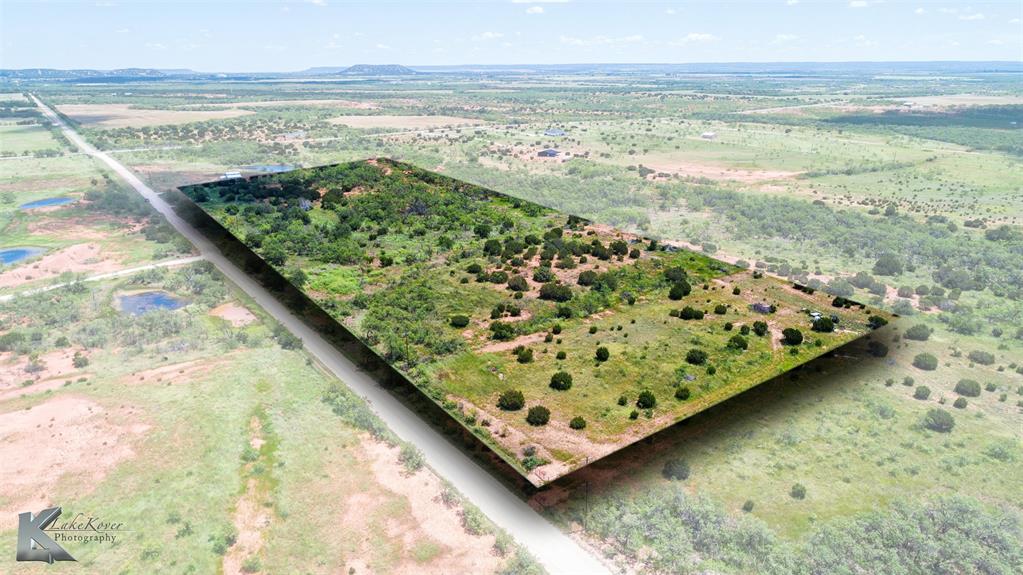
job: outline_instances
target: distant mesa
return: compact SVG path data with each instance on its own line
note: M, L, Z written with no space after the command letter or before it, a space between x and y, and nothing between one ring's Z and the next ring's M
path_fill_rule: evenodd
M348 67L336 73L343 75L364 76L393 76L416 75L420 73L405 66L395 64L385 65L369 65L361 64Z

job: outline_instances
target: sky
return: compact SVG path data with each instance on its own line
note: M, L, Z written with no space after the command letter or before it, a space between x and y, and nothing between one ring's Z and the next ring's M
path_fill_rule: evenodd
M298 71L309 67L393 63L411 65L840 61L1023 60L1023 1L982 2L761 0L666 2L511 0L482 2L408 1L349 2L334 0L271 2L10 1L0 0L0 68L187 68L204 72Z

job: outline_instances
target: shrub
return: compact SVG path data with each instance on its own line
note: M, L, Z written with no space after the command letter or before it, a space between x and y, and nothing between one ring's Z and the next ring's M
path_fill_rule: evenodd
M669 282L676 283L685 281L687 277L687 273L682 267L674 266L664 270L664 276Z
M792 498L800 500L805 499L806 493L806 487L799 483L795 483L790 490L790 495Z
M708 354L704 351L699 349L693 348L695 349L691 349L687 352L686 361L693 365L701 365L705 363L708 358Z
M979 350L976 350L969 352L968 357L972 362L982 365L992 365L995 361L994 355L988 352Z
M758 320L754 322L752 328L755 335L762 337L768 333L768 326L766 322Z
M940 408L936 408L928 411L921 423L926 428L936 432L945 433L951 432L955 424L954 417L948 412Z
M570 422L569 425L571 429L578 430L584 429L586 426L586 422L584 418L579 416L575 416Z
M818 332L825 333L834 332L834 323L832 319L828 317L821 317L813 321L812 330Z
M549 386L555 390L566 391L572 387L573 380L572 375L564 371L560 371L552 375Z
M80 369L85 367L89 365L89 359L83 354L80 351L76 351L73 356L72 361L73 367Z
M540 283L545 283L553 281L555 278L553 271L548 267L538 267L533 274L533 280Z
M596 360L601 362L609 360L609 351L607 347L601 346L596 349L595 356Z
M735 295L740 295L741 293L741 289L738 287L734 287L732 291L732 294Z
M525 348L517 354L517 359L518 363L524 364L532 362L534 356L532 348Z
M740 350L746 350L748 347L748 341L742 336L737 334L732 336L728 342L727 347L731 349Z
M915 391L913 397L918 400L925 400L929 398L931 391L927 386L922 385L917 387Z
M674 300L680 300L691 293L691 286L686 281L682 280L681 281L674 283L669 290L669 299Z
M782 333L784 343L788 345L798 345L802 343L803 339L803 334L799 329L793 328L785 328Z
M650 409L656 406L656 398L652 392L648 390L644 390L639 393L636 404L639 409Z
M596 282L597 278L597 273L591 270L587 270L580 273L577 280L578 285L585 286L591 286Z
M953 407L959 409L966 409L968 402L964 397L959 397L953 402Z
M475 275L481 273L483 270L482 266L478 263L475 262L470 264L466 267L466 271L471 274Z
M954 392L962 396L973 397L978 397L981 393L981 386L977 381L969 379L960 379L954 388Z
M454 315L449 318L449 323L452 327L459 328L463 328L469 325L470 321L469 317L465 315Z
M566 352L562 350L563 351L558 351L556 355L556 359L560 360L564 360L567 356Z
M508 281L508 288L514 291L519 292L527 291L529 288L528 284L526 280L522 275L516 275L511 277Z
M621 395L617 400L617 404L620 406L624 406L628 403L628 399L625 395Z
M522 392L518 390L505 390L500 396L497 405L500 409L507 411L516 411L520 409L524 406L524 396Z
M633 409L630 413L629 417L632 421L638 419L639 413L638 411L634 410Z
M907 329L904 334L904 338L916 341L924 341L928 340L933 331L931 328L924 324L917 324Z
M590 334L595 334L598 330L597 326L590 326L588 332Z
M913 362L913 366L926 371L932 371L937 369L938 361L936 357L929 353L922 353L915 356Z
M695 309L689 306L685 306L679 314L679 317L684 320L702 320L705 315L704 311Z
M662 470L662 474L666 479L679 481L686 480L690 475L691 470L687 461L680 459L673 459L666 462Z
M539 295L540 299L562 302L569 301L572 297L572 293L570 287L557 283L549 282L544 284L541 287Z
M714 313L718 315L723 315L727 313L727 307L723 304L717 304L714 309Z
M550 410L543 406L534 406L529 409L526 418L527 423L534 426L540 426L545 425L549 422Z
M515 335L515 329L513 325L503 322L496 321L491 323L490 328L492 334L492 338L496 340L511 340Z
M746 500L742 506L742 510L747 513L751 512L754 508L754 502L751 500Z
M682 401L686 400L691 396L691 392L689 388L685 386L681 386L676 388L674 396L678 400Z
M868 325L873 329L877 329L884 326L888 324L888 320L878 315L874 315L869 317L868 321Z
M889 349L887 345L879 341L869 341L867 345L868 354L869 353L873 356L878 358L887 356L889 352Z

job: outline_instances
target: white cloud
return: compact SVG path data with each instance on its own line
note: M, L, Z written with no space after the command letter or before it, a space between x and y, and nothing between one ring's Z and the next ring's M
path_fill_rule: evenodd
M325 6L327 5L327 1L325 0L309 0L310 3L317 6Z
M561 4L568 3L572 0L510 0L514 4L540 4L544 3L551 4Z
M504 37L504 33L487 31L480 34L474 35L471 40L478 41L482 41L498 39Z
M676 10L672 8L668 8L663 12L667 15L674 15L678 12Z
M1009 24L1018 24L1021 22L1020 18L1013 18L1008 21Z
M278 53L286 51L288 47L284 45L274 44L268 44L263 46L263 50L270 52L274 52Z
M567 36L561 36L560 40L562 44L574 46L618 45L642 42L645 38L639 34L619 37L597 36L587 38L583 38Z
M992 39L986 42L988 43L986 44L998 46L1004 45L1003 41L999 39Z
M985 17L983 13L973 13L971 14L965 14L959 16L959 20L968 21L975 21L984 20Z
M390 50L393 48L389 45L381 43L377 43L376 45L375 43L375 48L381 50Z
M121 34L125 34L130 32L130 29L126 28L123 28L116 30L116 33Z
M958 13L958 9L956 8L951 8L943 7L938 9L939 13L950 14L954 14Z
M914 11L915 14L920 15L921 15L927 12L926 11L924 8L916 8Z
M868 2L864 0L853 0L849 2L849 8L865 8L869 6Z
M786 43L791 42L798 39L798 36L793 34L783 34L776 34L771 44L782 44Z
M866 48L867 47L874 47L879 44L875 41L870 39L864 35L860 34L853 37L853 41L855 42L857 46Z
M786 5L792 6L798 4L799 4L800 0L787 0L786 3Z
M540 14L544 13L544 11L543 7L539 6L532 6L526 9L526 14Z
M153 50L158 50L162 51L167 49L166 45L162 43L151 42L147 42L145 45L146 48Z
M671 45L684 45L692 43L707 43L719 40L719 38L713 34L709 33L703 33L691 32L682 38L668 43Z

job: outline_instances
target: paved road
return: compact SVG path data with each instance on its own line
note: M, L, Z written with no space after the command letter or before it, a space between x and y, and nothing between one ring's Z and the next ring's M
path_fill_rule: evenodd
M84 152L102 161L120 176L153 205L177 231L193 243L202 255L211 262L277 320L303 341L306 350L312 354L357 394L364 398L373 410L400 438L413 444L422 452L430 466L497 524L514 537L553 575L570 574L591 575L610 574L609 569L575 541L545 519L397 400L292 313L265 289L232 263L203 235L178 216L169 204L124 166L107 154L90 145L36 96L31 96L44 113L59 125L66 136Z
M123 269L91 276L75 281L49 285L43 287L31 289L12 294L0 295L0 302L5 302L17 297L25 296L52 291L79 282L92 282L130 275L143 271L165 267L170 267L194 263L206 259L202 256L191 256L146 265Z

